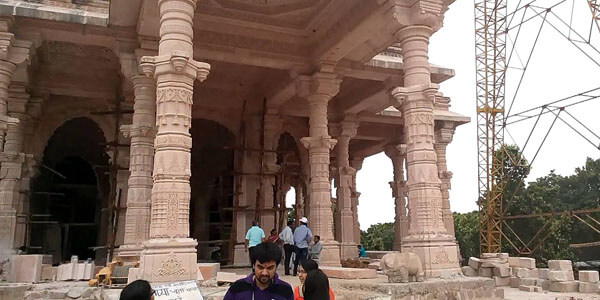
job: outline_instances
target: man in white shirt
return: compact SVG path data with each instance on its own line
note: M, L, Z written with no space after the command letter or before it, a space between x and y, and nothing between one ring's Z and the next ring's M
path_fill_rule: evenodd
M290 264L291 256L294 251L294 240L292 231L290 227L294 222L288 221L287 226L285 226L279 235L280 240L283 241L283 246L285 254L284 267L285 275L290 275Z

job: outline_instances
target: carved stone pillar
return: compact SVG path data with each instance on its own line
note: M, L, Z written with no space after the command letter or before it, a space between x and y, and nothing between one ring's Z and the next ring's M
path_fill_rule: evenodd
M276 227L276 224L274 206L274 186L276 183L276 172L279 172L280 167L277 163L277 153L273 152L265 152L263 158L262 167L265 174L261 180L261 193L260 198L261 204L261 208L265 210L259 216L261 227L267 232ZM278 138L283 125L283 121L276 112L268 111L264 117L264 149L266 150L273 151L277 149L278 143Z
M452 172L447 170L446 157L446 150L447 146L452 140L455 128L453 122L443 121L435 131L435 141L434 148L436 153L439 176L441 183L442 205L442 213L445 227L447 232L453 236L455 235L453 215L450 209L449 194L449 190L451 187Z
M358 218L358 208L360 195L361 193L357 191L356 180L357 172L361 169L364 158L360 157L354 157L351 161L351 167L355 169L356 171L352 178L352 184L351 201L353 218L353 222L354 226L353 227L354 241L359 244L361 243L361 237L360 224Z
M304 217L304 197L302 184L298 183L294 185L295 193L295 203L293 207L295 212L295 218L296 218L295 222L297 223L300 218Z
M397 251L401 251L401 243L403 238L408 235L408 214L406 206L407 206L407 188L404 173L404 164L406 157L406 144L401 144L399 145L391 145L386 147L385 150L386 155L392 160L393 168L393 181L389 182L395 202L395 215L394 230L395 234L394 237L393 250Z
M335 148L337 166L337 170L335 178L337 203L336 208L336 231L336 239L340 244L340 255L342 260L356 257L357 241L355 240L354 227L354 216L352 208L352 193L354 186L354 177L357 171L350 166L349 157L349 143L351 138L355 136L358 126L356 122L349 121L345 121L340 124L331 127L332 133L337 140Z
M398 32L397 36L402 48L404 67L404 82L406 87L399 87L394 89L391 94L397 101L396 107L402 112L407 146L406 162L408 177L407 183L409 199L409 235L402 240L402 252L412 252L417 254L422 260L427 277L436 277L459 274L460 270L458 263L456 240L446 231L443 223L442 208L441 183L438 176L437 161L434 146L434 125L433 104L439 86L431 84L429 65L427 58L429 38L433 32L429 26L414 25L405 27Z
M121 125L121 131L124 136L130 138L131 143L129 168L130 174L128 182L127 207L125 221L124 245L120 247L119 256L126 260L137 260L143 248L143 243L149 238L151 203L152 188L153 184L152 174L154 159L154 139L156 135L156 92L155 81L152 77L140 76L134 76L132 80L135 94L133 120L132 125Z
M333 235L333 218L331 196L331 188L329 176L330 151L337 142L329 136L328 129L327 108L328 102L339 90L340 82L333 73L318 72L313 75L307 100L309 107L309 137L302 138L301 142L309 151L310 174L309 186L310 203L309 226L312 230L313 234L321 236L323 247L320 259L321 264L328 266L340 266L340 248Z
M9 225L5 228L0 229L1 235L6 244L7 249L14 249L24 245L25 239L25 225L22 221L18 222L17 212L21 206L20 199L21 181L26 161L31 165L32 156L23 154L23 145L25 132L24 123L28 122L30 118L27 114L27 106L30 95L26 93L24 85L15 83L10 86L7 102L6 111L8 116L19 121L8 123L5 139L4 150L1 157L0 178L0 209L3 219L2 225Z
M161 21L159 51L156 57L142 57L140 65L142 72L147 76L154 76L157 80L157 132L155 144L150 233L150 240L144 243L144 249L141 255L140 278L155 282L170 282L186 280L196 280L198 270L196 265L197 257L196 250L197 242L189 237L190 178L191 174L190 161L191 136L189 131L192 119L193 85L196 79L203 81L208 75L210 68L209 64L193 61L193 19L196 6L196 0L158 0Z

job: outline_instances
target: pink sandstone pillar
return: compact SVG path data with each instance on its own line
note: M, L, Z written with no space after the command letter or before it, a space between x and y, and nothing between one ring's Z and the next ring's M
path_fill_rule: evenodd
M352 197L353 181L356 170L350 166L348 150L350 139L356 135L358 126L356 122L348 121L344 121L336 126L332 126L332 134L337 138L337 143L335 147L337 167L336 178L335 178L337 202L336 209L336 239L340 244L340 255L342 260L356 257L357 250L357 243L354 232L354 220L352 208Z
M274 152L265 152L262 168L265 175L262 177L261 184L262 185L260 198L261 202L261 208L266 209L260 215L260 224L266 233L270 232L271 229L276 228L276 223L275 212L273 211L274 205L274 186L276 182L274 174L280 170L280 166L277 163L277 154ZM276 112L270 111L266 112L264 122L264 149L271 151L276 150L278 145L278 138L283 125L283 121Z
M295 216L297 220L305 216L304 211L304 200L303 189L302 184L298 183L294 186L295 192L295 203L293 207L295 212Z
M140 278L155 282L170 282L196 279L198 270L196 264L197 259L196 248L197 242L189 237L190 175L190 151L192 143L189 131L191 125L193 97L193 84L196 79L203 81L209 73L210 65L193 60L193 21L196 5L196 0L159 0L158 4L161 18L159 51L157 57L143 57L140 64L143 72L146 76L153 75L157 80L157 131L155 147L150 232L150 240L146 241L141 255Z
M2 175L0 182L0 202L2 205L0 211L6 214L4 216L8 226L0 229L0 232L7 233L6 237L8 244L6 244L7 249L13 249L24 245L25 239L25 227L22 221L19 225L17 214L20 204L21 196L20 198L21 180L26 161L31 163L32 157L23 153L24 130L23 123L28 121L29 117L26 112L29 95L25 90L25 86L14 82L10 87L7 99L6 113L10 118L14 118L19 121L8 123L4 144L4 150L1 156L1 165L0 172Z
M353 219L353 227L354 241L359 244L361 243L360 224L358 218L358 208L360 195L361 193L357 191L356 180L357 172L361 169L364 158L360 157L354 157L351 161L351 167L355 169L356 171L352 177L352 185L351 200Z
M436 153L439 176L441 183L442 205L442 212L444 224L447 232L453 236L455 235L453 215L450 209L449 194L449 190L451 187L452 172L447 170L446 157L446 150L447 146L452 140L455 128L453 122L442 121L440 127L435 129L435 141L434 148Z
M386 155L392 160L393 170L393 181L389 182L395 202L394 241L393 246L393 250L397 251L401 251L401 244L403 237L408 236L408 216L406 207L407 203L407 188L404 173L404 165L406 157L406 144L401 144L399 145L390 145L385 148Z
M438 175L436 154L434 150L434 125L433 104L439 86L431 84L428 57L428 42L433 30L429 26L414 25L405 27L397 33L397 37L401 44L404 64L404 86L393 89L392 95L397 101L396 107L402 112L407 146L406 162L408 177L407 183L409 199L409 235L402 240L402 252L413 252L421 258L427 277L435 277L455 275L460 273L458 262L456 241L446 230L443 223L441 185Z
M149 237L152 189L153 183L152 174L154 158L154 139L156 135L156 83L152 77L140 76L133 76L132 80L134 87L134 106L133 121L131 125L124 125L120 127L124 136L131 139L129 170L130 174L128 181L127 208L125 219L125 226L124 245L119 248L119 256L124 260L138 260L144 243Z
M309 109L309 137L302 138L301 142L309 151L310 174L309 186L310 192L310 203L309 226L314 234L321 236L323 247L320 259L321 265L332 266L340 266L340 248L333 235L333 217L329 176L330 151L337 142L329 136L328 129L327 108L328 102L339 90L340 81L335 74L320 72L313 75L309 94L307 98Z

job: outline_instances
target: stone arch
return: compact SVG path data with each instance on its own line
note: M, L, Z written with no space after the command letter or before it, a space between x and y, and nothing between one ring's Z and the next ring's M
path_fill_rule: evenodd
M102 211L107 205L110 185L108 171L109 157L105 150L106 138L98 123L90 118L76 117L68 120L56 128L45 144L38 174L32 181L30 201L30 211L33 220L46 222L30 230L30 241L38 253L51 253L55 263L68 259L72 255L77 255L83 259L99 257L98 263L104 258L103 252L95 253L91 248L106 243L107 221Z
M198 258L202 260L210 259L216 261L229 256L229 247L223 247L223 243L208 241L229 240L233 215L232 211L225 209L233 207L234 187L234 148L236 140L236 136L230 128L222 123L209 119L193 118L190 132L192 136L191 163L191 171L192 175L190 179L191 188L190 213L190 235L199 241L198 250ZM213 251L220 248L222 251Z

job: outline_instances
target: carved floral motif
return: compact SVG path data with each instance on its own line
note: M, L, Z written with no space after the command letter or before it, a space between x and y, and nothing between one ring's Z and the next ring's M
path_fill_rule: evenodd
M186 272L185 268L183 267L183 263L176 257L174 253L170 253L167 259L161 263L161 267L156 271L157 275L162 277L181 276L185 274Z

